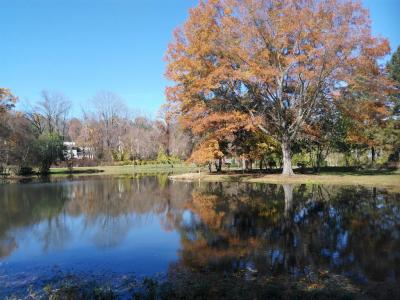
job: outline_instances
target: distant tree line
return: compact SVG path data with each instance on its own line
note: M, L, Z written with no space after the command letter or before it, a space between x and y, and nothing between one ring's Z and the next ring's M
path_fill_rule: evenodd
M87 102L89 109L83 111L81 118L70 116L72 104L65 96L59 93L44 91L40 94L40 99L22 111L15 110L15 105L18 99L13 95L9 89L2 88L0 96L0 158L1 172L28 173L35 167L42 173L48 173L50 168L54 164L65 160L65 149L64 142L73 142L87 154L79 164L108 164L121 163L132 164L150 160L165 163L170 163L185 160L190 154L192 146L192 140L191 135L184 131L170 113L166 109L161 109L158 118L154 119L138 114L133 114L120 97L114 93L106 91L100 92Z

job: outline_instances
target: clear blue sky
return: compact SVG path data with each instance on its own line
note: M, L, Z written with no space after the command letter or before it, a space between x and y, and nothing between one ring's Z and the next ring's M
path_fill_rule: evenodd
M187 18L189 7L196 5L197 0L0 0L0 86L10 88L22 100L28 99L34 101L38 98L39 92L44 89L62 92L73 101L75 114L80 111L79 106L87 107L86 101L100 90L109 90L121 95L131 107L154 115L165 99L164 90L167 83L164 77L165 65L163 59L168 43L171 39L173 30ZM370 10L373 23L373 31L389 38L393 50L400 45L400 0L364 0L363 2Z

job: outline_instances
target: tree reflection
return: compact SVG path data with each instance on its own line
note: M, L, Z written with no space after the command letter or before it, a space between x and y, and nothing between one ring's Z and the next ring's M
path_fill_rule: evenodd
M293 206L293 193L294 185L290 184L286 184L282 185L284 192L284 199L285 207L284 212L285 216L289 216Z
M1 186L1 191L2 197L0 200L0 249L16 249L18 246L11 230L18 228L30 228L41 222L47 222L49 228L48 232L52 231L52 221L59 216L62 211L65 202L68 198L68 194L62 187L55 185L50 185L44 184L47 189L39 188L37 184L27 185L23 192L20 185L11 184ZM1 251L0 257L9 255L13 251ZM44 244L44 249L48 243L48 238L43 236ZM11 239L13 246L9 247Z
M48 219L43 222L43 229L37 232L37 237L41 242L43 251L47 253L48 252L54 249L63 249L69 241L71 237L71 233L69 228L66 223L65 216L64 214L60 214ZM36 230L32 231L35 233Z
M15 239L12 237L7 237L7 236L0 239L0 258L6 256L10 255L16 248L17 246Z
M175 225L181 235L182 245L180 262L183 266L198 270L210 269L235 272L242 270L259 274L280 275L285 274L295 278L301 276L312 276L326 272L343 274L357 281L379 281L392 280L399 281L400 270L399 265L400 237L399 233L400 215L399 195L358 187L349 187L299 186L285 185L281 188L269 185L237 185L219 184L207 184L194 190L191 199L185 206L193 216L184 222L178 219Z
M91 235L92 242L98 247L115 247L125 239L129 231L138 226L144 226L156 217L160 220L164 228L172 230L169 220L169 215L183 206L183 202L189 197L191 188L190 184L175 185L167 180L167 174L156 176L142 176L138 175L118 177L88 177L76 179L64 180L58 183L37 183L22 185L9 184L1 186L0 191L4 196L0 201L0 257L7 256L18 246L13 231L18 228L23 228L26 233L34 236L26 237L39 241L44 252L56 249L62 249L69 243L73 242L72 238L87 233ZM72 220L77 220L81 223L78 228L79 232L71 232Z

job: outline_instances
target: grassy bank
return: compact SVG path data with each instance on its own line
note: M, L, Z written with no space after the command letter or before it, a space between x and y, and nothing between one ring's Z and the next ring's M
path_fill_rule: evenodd
M384 187L393 190L400 191L400 170L395 171L375 170L363 170L359 171L350 169L338 168L330 168L324 169L318 174L297 174L294 176L283 176L279 174L279 170L275 170L276 173L272 174L261 173L257 170L244 173L240 170L234 169L220 173L208 173L205 168L200 169L202 173L199 173L199 168L194 165L188 164L178 164L174 165L162 164L151 164L147 165L106 166L86 167L75 167L72 171L67 168L51 168L50 175L55 176L86 175L127 175L137 173L149 174L156 173L175 173L168 178L178 181L196 181L200 180L206 182L242 182L255 183L296 184L320 184L343 185L360 185L380 187Z
M97 175L120 175L143 174L172 173L177 174L193 172L198 172L199 168L193 165L187 164L178 164L174 165L162 164L150 164L148 165L136 165L114 166L105 166L83 167L75 167L71 170L67 168L60 168L56 167L50 169L50 176L55 177L61 177L74 175L78 176ZM42 176L35 169L33 174L27 175L0 174L0 179L5 180L28 180L40 177ZM202 169L203 172L206 169Z
M283 176L279 174L246 173L234 172L227 172L219 174L213 173L199 173L197 172L173 175L168 178L179 181L199 181L197 180L208 182L237 182L260 183L291 184L319 184L342 185L361 185L387 188L393 190L400 191L400 175L399 171L388 172L380 171L371 172L363 171L357 172L353 171L349 172L324 172L320 174L298 174L294 176Z
M82 174L92 174L115 175L120 175L136 173L153 173L170 172L174 173L193 172L199 170L194 165L184 164L168 165L170 164L150 164L148 165L136 165L114 166L107 166L85 167L76 167L72 169L72 173L68 168L51 168L50 173L52 175L59 175Z

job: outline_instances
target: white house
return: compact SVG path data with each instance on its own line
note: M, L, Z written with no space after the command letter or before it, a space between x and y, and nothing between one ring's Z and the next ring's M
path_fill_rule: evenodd
M63 144L65 148L64 153L64 158L67 159L81 159L85 158L92 159L94 158L94 153L93 148L89 147L77 147L75 142L64 142Z

